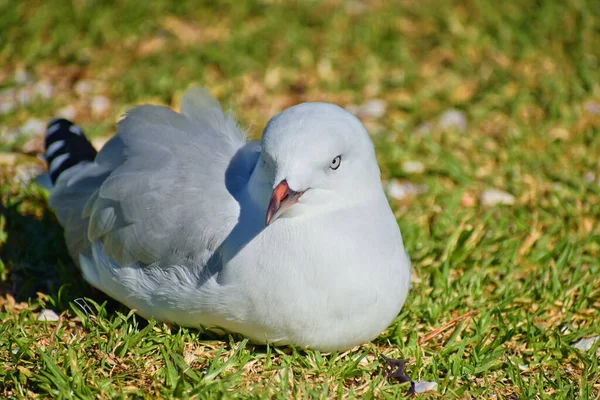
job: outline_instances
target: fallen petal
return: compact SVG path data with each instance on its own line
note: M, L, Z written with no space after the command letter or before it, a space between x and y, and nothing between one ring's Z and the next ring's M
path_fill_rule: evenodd
M467 118L465 113L458 110L453 109L445 111L440 117L439 120L439 127L444 130L455 130L461 132L466 131L467 127Z
M388 183L387 188L388 195L393 198L397 200L403 199L410 196L415 196L427 192L428 188L426 185L419 185L413 184L409 182L400 182L396 180L393 180Z
M407 161L402 163L402 169L405 173L409 173L419 174L424 172L425 171L425 167L422 162L416 161Z
M110 101L107 97L103 96L95 96L91 101L90 105L92 114L96 117L100 117L105 115L108 111L111 105Z
M56 112L56 116L64 118L70 120L74 120L77 113L76 109L73 105L69 105L60 109Z
M422 393L430 391L437 391L438 386L438 382L426 381L422 381L420 382L416 382L415 385L415 393Z
M46 128L46 124L42 120L35 118L30 118L19 128L20 132L28 136L39 135L43 135Z
M597 336L589 338L584 338L571 346L582 351L587 351L593 347L594 343L600 338Z
M48 309L43 309L39 314L37 318L38 321L57 321L61 318L52 310Z
M374 99L368 101L362 105L359 106L353 105L348 106L346 109L355 115L360 118L364 117L369 118L381 118L385 113L387 108L387 104L384 100L378 99Z
M509 205L513 205L515 202L515 198L512 194L496 189L488 189L483 192L481 196L481 203L487 206L491 206L500 204Z

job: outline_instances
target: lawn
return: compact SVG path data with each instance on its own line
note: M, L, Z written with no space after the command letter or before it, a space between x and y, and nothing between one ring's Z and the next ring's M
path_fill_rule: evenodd
M358 1L249 1L201 2L72 0L0 1L0 397L112 398L116 397L273 398L395 398L405 396L409 387L383 377L384 356L408 359L407 372L416 381L437 382L437 389L417 396L427 398L600 398L599 341L579 341L600 336L600 3L590 0L540 1L444 0ZM304 101L330 101L357 112L373 136L385 185L413 264L412 288L406 304L392 325L373 342L342 353L327 354L291 348L256 347L235 336L224 336L146 321L87 286L67 254L61 228L47 205L48 192L35 182L44 165L35 156L41 149L44 124L56 114L74 118L100 146L115 131L115 122L129 107L146 102L177 107L180 93L192 83L203 84L226 105L256 138L270 117L286 107ZM39 321L39 313L47 308L59 315L59 321Z

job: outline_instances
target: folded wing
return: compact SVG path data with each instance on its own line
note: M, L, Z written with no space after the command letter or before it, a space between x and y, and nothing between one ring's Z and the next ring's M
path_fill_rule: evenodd
M164 107L145 105L134 109L118 124L118 133L100 152L94 162L66 172L59 180L51 195L51 204L65 228L68 245L75 259L89 251L91 241L103 243L104 253L121 266L134 265L184 265L190 263L204 265L236 224L239 212L239 206L234 196L235 192L250 174L254 158L252 154L245 156L243 162L232 163L233 158L245 145L244 136L231 117L224 113L216 100L204 90L195 88L187 92L182 103L183 115ZM226 175L237 177L234 182L226 183Z

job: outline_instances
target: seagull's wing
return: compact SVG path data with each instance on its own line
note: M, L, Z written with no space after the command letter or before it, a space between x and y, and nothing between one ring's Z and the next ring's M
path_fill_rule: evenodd
M72 255L74 250L85 253L92 241L102 243L105 254L119 265L167 265L192 263L204 265L235 225L239 214L239 206L234 196L236 190L248 179L257 156L252 152L243 156L241 162L233 162L246 146L244 136L231 117L224 113L216 100L204 90L192 89L186 93L182 105L183 115L164 107L145 105L134 109L118 124L118 133L100 152L94 162L59 180L51 196L51 203L65 227L67 240L77 241L76 235L87 222L87 236L83 243L69 245ZM226 184L226 175L237 177ZM64 210L67 202L72 211Z

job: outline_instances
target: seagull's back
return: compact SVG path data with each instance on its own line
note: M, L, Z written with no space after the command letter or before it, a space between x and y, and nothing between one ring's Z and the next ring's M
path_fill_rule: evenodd
M244 185L257 158L250 153L237 161L236 165L230 165L232 159L246 144L242 134L231 117L225 115L209 94L197 89L186 95L183 104L183 115L164 107L147 105L136 107L119 123L118 132L99 153L95 160L78 165L62 173L51 193L50 204L70 235L71 225L62 221L80 216L87 223L86 232L76 232L91 242L98 241L103 244L106 255L124 267L130 264L151 265L167 260L174 263L189 260L204 264L228 234L237 219L238 209L234 196L237 185ZM233 169L229 173L234 175L232 187L224 186L224 177L228 168ZM76 249L79 253L88 254L89 247ZM80 255L71 253L77 262Z

